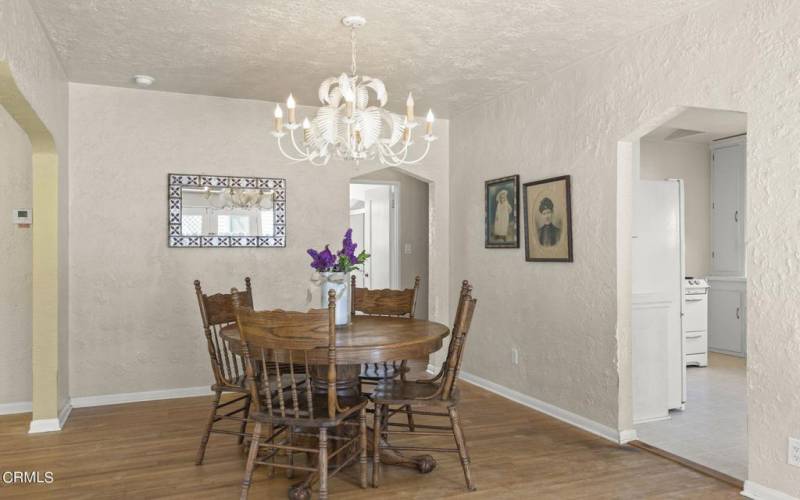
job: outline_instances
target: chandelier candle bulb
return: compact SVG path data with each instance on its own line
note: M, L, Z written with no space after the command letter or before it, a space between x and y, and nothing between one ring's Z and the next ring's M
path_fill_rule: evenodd
M428 135L432 135L432 129L435 118L431 109L429 109L427 114L426 117L426 134Z
M414 100L411 92L409 92L406 102L407 114L407 120L409 124L414 122Z
M274 113L274 122L275 132L280 132L282 128L282 123L283 113L280 105L276 105Z
M295 113L296 103L294 99L292 94L290 93L286 103L288 111L288 121L291 125L295 123Z

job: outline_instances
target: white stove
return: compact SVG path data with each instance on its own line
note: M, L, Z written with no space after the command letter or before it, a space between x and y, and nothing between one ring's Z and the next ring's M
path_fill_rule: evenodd
M709 285L707 280L703 278L685 277L685 294L688 295L707 294L708 289Z
M683 330L684 334L684 351L687 365L694 365L703 367L708 365L708 337L707 333L708 327L708 293L709 285L707 280L702 278L686 277L684 291Z

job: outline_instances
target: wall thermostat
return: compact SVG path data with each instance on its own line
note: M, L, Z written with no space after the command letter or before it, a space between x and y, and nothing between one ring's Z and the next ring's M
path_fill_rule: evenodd
M31 209L13 209L12 218L14 224L21 225L30 225L32 222L32 213Z

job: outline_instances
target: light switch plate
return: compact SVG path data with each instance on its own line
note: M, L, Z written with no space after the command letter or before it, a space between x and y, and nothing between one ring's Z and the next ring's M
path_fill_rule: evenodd
M800 467L800 439L796 438L789 438L788 453L788 463L795 466Z
M412 245L409 243L405 243L404 246L404 252L407 256L408 255L412 254Z

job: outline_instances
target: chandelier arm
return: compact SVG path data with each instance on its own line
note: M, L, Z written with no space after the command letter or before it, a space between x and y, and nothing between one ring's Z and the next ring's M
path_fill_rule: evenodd
M306 151L301 150L298 146L295 138L294 129L290 130L291 141L295 151L303 157L306 158L310 157L310 153L306 150Z
M390 166L409 165L417 164L421 161L428 155L431 145L431 141L426 141L426 148L424 152L417 158L413 160L407 160L408 154L408 149L409 148L405 147L402 152L403 156L399 159L399 155L395 155L393 154L389 155L393 162Z
M328 162L330 156L326 156L324 160L320 162L315 162L314 158L310 156L309 155L308 162L315 166L325 166ZM318 157L316 158L320 158L322 157Z
M383 163L389 166L395 167L399 166L403 164L403 159L401 158L393 151L389 147L385 145L381 145L380 158Z
M401 150L395 152L389 148L393 157L402 164L406 163L406 159L408 155L409 151L409 146L412 142L406 142Z
M307 160L307 157L296 158L291 155L287 154L282 145L282 137L278 137L277 141L279 150L286 158L296 162Z
M389 145L385 144L384 145L385 148L394 156L396 156L405 155L409 149L410 142L405 143L404 141L403 146L403 147L398 150L399 151L394 151Z
M411 165L416 164L423 160L428 154L431 147L431 142L433 141L426 141L426 146L425 150L418 158L414 160L410 160L406 161L404 155L404 159L403 163L407 165Z

